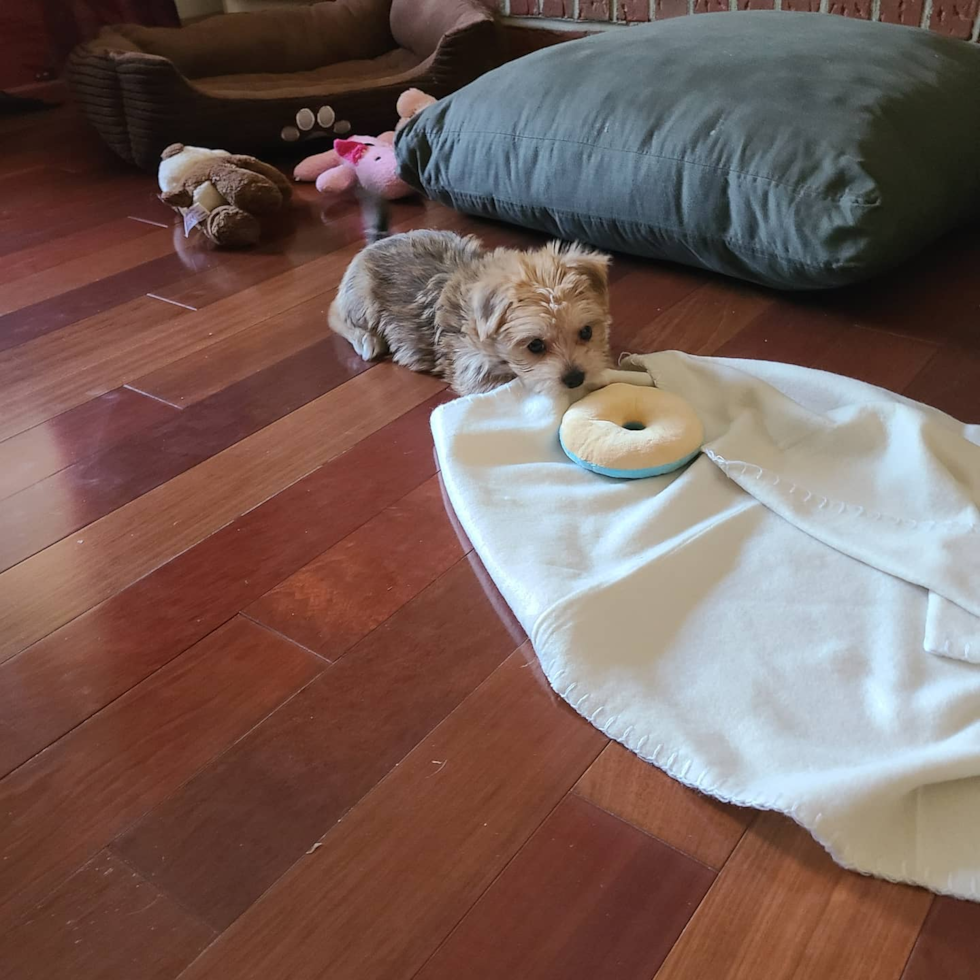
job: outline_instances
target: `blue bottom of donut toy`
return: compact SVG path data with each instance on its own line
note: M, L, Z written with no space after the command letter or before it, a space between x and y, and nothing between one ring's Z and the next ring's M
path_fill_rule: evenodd
M638 479L664 475L679 469L691 462L701 453L701 447L678 460L655 467L642 469L614 469L597 465L582 459L568 449L559 435L559 441L563 450L570 460L580 466L592 472L608 477L620 479Z

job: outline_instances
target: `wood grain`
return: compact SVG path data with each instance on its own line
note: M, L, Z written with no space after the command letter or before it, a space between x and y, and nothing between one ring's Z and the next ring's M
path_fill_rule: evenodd
M0 441L79 406L104 393L122 386L132 375L142 373L139 367L151 353L152 347L143 347L141 342L164 344L168 336L178 348L186 342L178 337L190 321L188 311L152 298L142 297L59 331L0 353Z
M576 785L575 793L714 869L721 868L742 836L746 827L756 816L755 811L730 806L687 788L616 743L610 743Z
M0 375L8 385L0 394L0 407L7 415L0 420L0 436L8 435L59 412L197 350L203 349L265 318L326 291L335 285L352 255L328 255L300 269L294 269L231 296L199 314L151 297L137 299L0 354ZM39 372L46 383L38 385Z
M0 551L11 561L40 548L0 577L0 975L61 980L195 980L201 978L435 980L438 976L719 980L958 980L976 974L976 908L841 871L804 832L776 815L731 810L682 788L591 729L554 696L527 647L504 663L523 636L440 497L427 417L449 395L438 382L387 365L365 368L325 327L325 311L362 235L359 203L301 186L252 250L222 251L183 231L156 197L156 181L117 160L69 104L0 124L0 434ZM788 361L855 375L980 422L980 233L971 227L938 242L903 268L858 286L812 294L780 294L671 264L615 255L610 277L615 352L675 347L698 353ZM478 235L487 247L537 246L546 237L409 198L391 206L393 231L425 226Z
M27 911L128 824L172 792L194 772L244 734L273 709L314 677L323 668L323 661L240 617L221 628L138 688L0 782L0 850L0 913L8 922ZM252 682L258 672L263 683Z
M734 336L718 347L714 353L718 356L786 362L809 367L848 334L849 326L823 307L818 300L795 298L778 298Z
M163 421L173 418L176 413L174 408L157 400L123 388L108 392L50 420L0 443L0 500L62 470L80 460L102 452Z
M937 345L914 338L898 336L880 331L854 326L815 359L811 366L823 370L847 376L897 392L902 392L935 355L938 349Z
M759 288L723 281L712 280L700 286L637 329L629 337L628 348L637 352L675 349L697 354L712 354L739 332L773 303L773 295Z
M171 980L203 950L214 937L213 931L111 854L102 851L31 912L29 918L2 937L4 952L4 974L7 980L34 980L42 976L47 980L129 980L136 975L142 980Z
M161 229L143 224L142 228L149 232L96 252L79 253L75 258L52 267L17 279L0 286L0 314L6 314L26 307L30 308L106 279L113 279L139 266L172 254L172 235L169 229ZM66 306L82 309L82 294L77 294ZM100 301L105 305L110 305L111 297L104 292ZM5 319L0 318L0 332L6 333ZM74 319L81 319L87 313L75 313ZM45 308L50 316L54 306ZM136 227L142 223L130 222Z
M605 743L602 736L555 699L518 654L513 655L371 793L325 836L322 846L304 858L240 918L191 967L182 980L228 975L247 980L312 980L323 975L328 963L331 980L382 980L413 975L567 791Z
M316 296L280 314L273 316L220 342L176 360L153 372L130 382L131 387L181 408L186 408L300 351L306 350L327 337L327 313L333 293ZM347 350L339 346L333 349L337 356L346 361L354 355L348 344Z
M128 832L113 846L127 861L218 930L226 928L253 903L512 652L523 638L514 623L501 621L467 560L462 560L401 609L300 694ZM383 702L363 696L365 691L385 691Z
M165 664L285 578L430 477L435 469L427 417L441 396L424 403L360 442L349 452L323 466L13 658L0 665L0 776L17 766Z
M980 423L980 354L955 348L942 348L925 366L906 387L904 392L907 396L934 406L965 422Z
M853 874L835 866L828 855L804 830L784 817L767 812L749 828L658 973L655 980L692 980L706 976L718 980L825 980L829 977L893 980L900 975L932 899L928 893Z
M49 270L68 265L76 268L75 264L80 258L134 246L136 242L148 236L159 236L163 231L156 226L124 217L77 231L33 247L23 249L6 255L0 263L0 283L9 284L23 281L25 277L37 277ZM35 293L30 298L33 303L46 297ZM51 273L56 279L58 273ZM84 261L80 265L84 269Z
M247 615L287 636L328 659L334 661L393 614L461 557L464 549L446 512L439 480L434 476L247 608Z
M306 263L212 304L203 312L190 311L162 300L145 297L126 303L0 354L0 440L154 371L175 360L204 349L259 322L334 289L361 243L356 243ZM420 209L409 220L452 227L459 223L459 217L446 210L441 220Z
M181 474L343 383L369 367L341 338L332 335L310 348L252 375L222 391L97 454L91 455L7 499L0 514L0 569L7 568Z
M651 321L661 315L703 285L703 278L692 270L665 264L655 265L640 262L634 259L618 258L612 268L623 273L610 284L610 307L613 320L612 337L613 352L615 357L624 352L646 353L653 348L644 348L644 331Z
M67 181L78 185L69 189L63 179L61 193L46 201L35 201L27 197L23 199L25 210L0 224L0 257L40 245L109 221L130 217L140 218L154 223L170 225L174 214L157 199L155 186L142 175L125 170L111 175Z
M0 613L0 660L8 658L139 578L324 463L355 445L358 441L442 389L442 382L382 364L346 383L90 525L83 533L66 538L0 575L0 589L8 601Z
M973 902L960 901L944 897L936 897L900 980L972 980L977 974L977 965L980 960L980 905Z
M612 975L618 980L650 980L714 879L713 873L658 841L573 795L562 801L418 975L418 980L496 980L503 977L519 977L523 980L591 980Z

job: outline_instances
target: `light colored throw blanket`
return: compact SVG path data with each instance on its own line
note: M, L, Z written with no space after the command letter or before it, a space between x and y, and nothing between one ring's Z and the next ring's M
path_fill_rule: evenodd
M980 901L980 426L967 426L927 407L849 379L783 364L693 357L670 351L638 359L662 387L691 401L706 427L705 453L681 473L646 480L615 481L572 465L559 448L557 431L564 406L514 387L445 404L432 417L436 447L449 497L478 554L523 625L555 690L593 724L675 778L723 801L784 812L804 826L846 867Z

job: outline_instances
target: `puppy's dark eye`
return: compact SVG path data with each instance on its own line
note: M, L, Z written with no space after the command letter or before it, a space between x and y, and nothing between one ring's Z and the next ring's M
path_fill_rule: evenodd
M591 326L585 325L579 332L579 337L584 341L589 341L593 335L593 331Z
M534 339L527 345L527 349L534 354L543 354L546 349L545 343L540 339Z

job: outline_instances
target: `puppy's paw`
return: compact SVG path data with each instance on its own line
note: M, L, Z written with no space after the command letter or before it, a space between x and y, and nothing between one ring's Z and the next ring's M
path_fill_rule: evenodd
M371 361L382 358L387 352L387 347L383 339L377 335L366 332L351 340L352 345L360 357L366 361Z
M652 387L656 386L652 377L643 368L634 368L628 370L620 369L607 369L600 373L597 379L597 387L604 387L611 384L618 383Z

